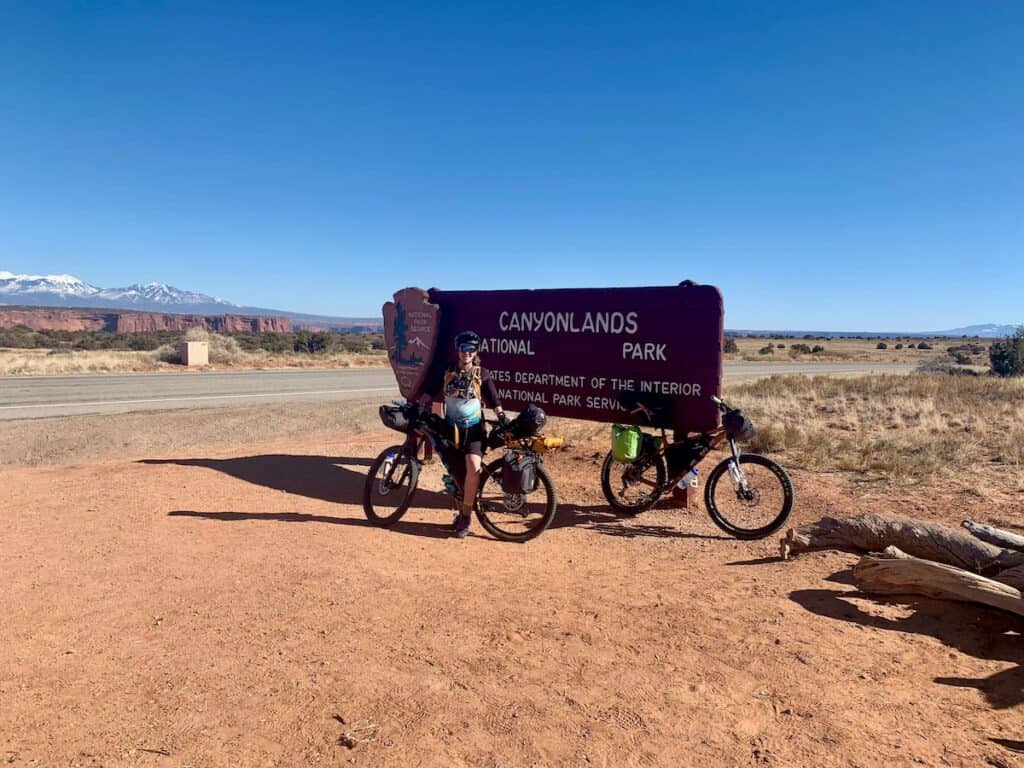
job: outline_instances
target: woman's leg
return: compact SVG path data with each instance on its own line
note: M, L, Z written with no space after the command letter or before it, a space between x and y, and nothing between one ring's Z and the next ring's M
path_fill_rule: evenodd
M472 510L479 485L479 481L482 462L482 457L474 453L467 453L465 458L466 462L466 474L464 486L463 505L463 513L466 514Z
M459 513L454 522L454 533L456 537L463 538L468 535L475 498L479 482L479 474L482 461L480 455L472 453L467 453L465 458L466 464L466 474L463 498Z

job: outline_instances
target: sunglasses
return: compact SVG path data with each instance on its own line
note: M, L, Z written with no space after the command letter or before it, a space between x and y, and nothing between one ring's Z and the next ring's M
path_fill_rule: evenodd
M460 353L467 353L476 352L478 348L476 345L468 344L464 344L459 347Z

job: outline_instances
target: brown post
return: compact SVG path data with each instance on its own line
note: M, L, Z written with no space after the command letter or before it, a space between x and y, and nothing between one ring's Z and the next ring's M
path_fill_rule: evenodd
M678 485L673 487L670 501L672 506L685 509L696 505L697 499L697 489L690 487L680 488Z

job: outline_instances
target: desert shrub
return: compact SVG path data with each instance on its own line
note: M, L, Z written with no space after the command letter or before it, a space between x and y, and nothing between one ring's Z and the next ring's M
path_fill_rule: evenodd
M68 349L88 351L95 350L114 350L149 351L180 338L180 333L175 331L164 331L131 333L104 331L73 331L46 329L35 331L22 325L0 330L0 347L30 349L39 348Z
M313 354L317 354L326 352L330 345L330 334L323 332L312 332L307 330L303 330L296 333L293 346L293 351L301 353Z
M762 355L773 354L774 350L773 346L770 344L761 348L758 352Z
M880 350L884 350L888 348L888 346L886 342L881 342L881 341L876 344L876 349Z
M941 358L934 358L918 365L916 369L917 372L950 375L956 376L959 375L973 376L977 375L975 371L969 368L962 368L960 363L951 363Z
M904 347L903 343L898 343L894 346L896 350L900 350Z
M724 342L723 351L725 353L738 353L739 349L738 345L735 339L731 337L727 337Z
M340 334L332 334L333 346L339 347L346 352L357 353L363 353L386 349L386 345L383 334L371 333L342 333Z
M181 357L177 343L168 343L161 346L151 352L152 357L156 361L172 364L178 364L182 363Z
M992 372L998 376L1005 377L1011 377L1024 375L1024 326L1019 326L1014 334L992 344L989 349L989 355Z
M932 345L924 341L922 341L917 344L917 349L922 350L930 350L933 348Z
M955 356L954 353L958 353L970 356L982 354L986 349L983 345L975 343L966 343L949 347L948 351L951 356Z
M797 354L807 354L811 353L811 347L804 343L797 343L790 346L790 352Z
M820 353L825 351L825 350L824 346L820 345L814 345L812 349L811 348L811 353L814 354Z
M777 345L776 343L776 348L781 349L783 349L787 346L783 343L778 343Z
M278 332L257 333L247 332L233 335L241 349L247 352L253 352L260 350L272 353L279 353L292 352L294 348L294 333Z
M949 354L958 365L966 365L970 364L971 360L970 356L959 350L950 349Z

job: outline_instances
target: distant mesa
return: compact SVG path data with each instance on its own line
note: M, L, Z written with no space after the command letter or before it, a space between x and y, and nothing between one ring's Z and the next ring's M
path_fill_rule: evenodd
M34 330L93 331L126 333L169 331L185 331L192 328L201 328L215 332L228 333L251 332L255 333L274 332L289 332L293 325L288 317L228 315L202 315L125 311L109 311L83 308L7 307L0 306L0 327L25 326Z

